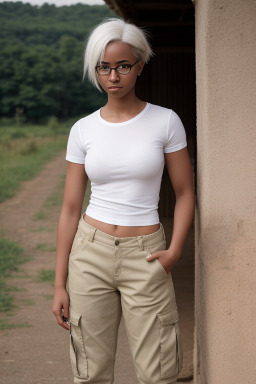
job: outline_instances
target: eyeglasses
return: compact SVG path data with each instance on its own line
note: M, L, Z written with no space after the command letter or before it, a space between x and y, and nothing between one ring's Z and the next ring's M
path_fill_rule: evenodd
M96 70L98 74L102 76L109 75L110 75L111 71L114 70L119 74L123 75L127 75L131 72L131 68L138 63L139 60L137 60L133 65L129 64L121 64L116 67L110 67L106 65L99 65L95 67Z

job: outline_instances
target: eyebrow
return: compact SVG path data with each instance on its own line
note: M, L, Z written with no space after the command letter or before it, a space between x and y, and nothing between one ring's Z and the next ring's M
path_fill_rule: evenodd
M121 60L115 63L119 64L124 63L126 62L129 62L129 60ZM111 63L103 61L100 63L104 64L108 64L108 65Z

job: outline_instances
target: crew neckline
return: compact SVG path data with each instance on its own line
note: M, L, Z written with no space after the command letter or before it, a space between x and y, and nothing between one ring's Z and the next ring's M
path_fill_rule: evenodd
M144 115L144 113L148 110L150 103L147 102L146 105L141 112L132 118L126 121L122 122L116 122L116 123L105 120L101 117L101 113L100 113L102 108L101 108L97 111L98 119L104 124L110 126L122 126L127 125L132 123Z

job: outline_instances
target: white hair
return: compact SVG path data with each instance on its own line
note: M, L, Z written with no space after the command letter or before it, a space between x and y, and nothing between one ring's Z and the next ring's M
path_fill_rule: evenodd
M92 31L88 38L84 56L84 65L83 80L87 73L87 75L90 81L101 91L95 68L97 64L103 60L107 44L114 41L120 41L130 45L136 58L145 63L147 63L154 54L147 39L148 33L141 28L134 25L121 19L111 18L104 21L92 30Z

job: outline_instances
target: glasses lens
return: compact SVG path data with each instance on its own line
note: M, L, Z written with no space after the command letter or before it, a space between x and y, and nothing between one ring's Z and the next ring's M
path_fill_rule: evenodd
M98 74L103 75L108 75L110 71L108 66L103 65L98 67L97 66L97 70Z
M122 64L115 68L110 68L109 66L103 65L96 67L97 73L100 75L109 75L111 71L112 70L114 69L115 70L120 74L126 75L130 73L131 69L131 66L127 64Z
M130 66L128 65L123 64L125 65L121 65L117 67L117 69L118 73L123 74L125 75L130 73Z

